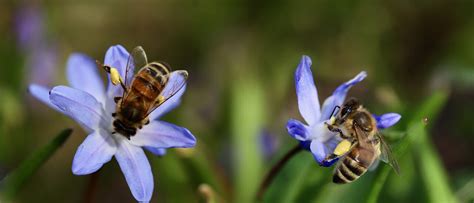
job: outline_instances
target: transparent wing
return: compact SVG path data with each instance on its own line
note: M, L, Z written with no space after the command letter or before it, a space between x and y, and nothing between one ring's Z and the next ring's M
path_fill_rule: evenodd
M188 76L188 75L187 71L183 70L179 70L171 72L169 79L160 95L155 102L152 108L148 109L147 116L152 112L158 107L165 103L182 89L185 87Z
M127 63L125 74L125 85L127 88L130 84L133 78L133 73L143 67L147 64L147 58L146 54L144 50L141 46L136 46L132 51L129 56Z
M359 142L359 144L365 147L371 147L377 150L378 148L379 150L378 144L383 142L382 138L381 138L377 132L376 137L376 139L375 140L371 140L370 141L369 136L366 131L362 130L358 125L354 125L355 133L356 131L356 138ZM373 171L371 170L375 170L378 166L380 161L379 160L379 159L376 159L370 166L368 170ZM398 166L395 161L396 168L394 167L398 175ZM382 156L380 156L380 160L381 158L382 160ZM393 166L391 163L390 166L391 164L393 168ZM381 153L384 154L384 152ZM384 144L379 144L382 145Z
M381 152L380 159L385 162L389 164L395 171L399 176L400 172L399 166L395 158L393 157L392 152L390 147L384 140L382 136L378 132L376 135L381 144L380 143Z
M141 46L137 46L132 50L131 54L133 58L133 62L135 67L136 68L140 69L141 68L148 64L147 58L146 54L144 50Z
M134 73L136 69L139 69L147 64L147 59L146 54L142 47L140 46L136 46L129 55L125 71L124 84L124 90L122 94L122 98L121 103L123 104L127 97L129 92L127 88L129 87L133 79Z
M376 159L368 169L370 171L374 171L378 166L380 162L380 159Z

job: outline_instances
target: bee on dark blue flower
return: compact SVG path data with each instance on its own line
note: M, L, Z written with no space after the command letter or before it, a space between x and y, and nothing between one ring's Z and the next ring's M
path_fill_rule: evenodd
M331 162L341 157L335 169L332 182L340 184L349 183L355 181L361 176L370 168L377 165L379 159L391 165L398 174L399 170L397 162L393 157L389 146L384 140L382 135L378 131L376 120L368 110L361 105L357 99L351 97L344 105L341 110L336 116L332 116L328 124L328 130L338 133L343 140L337 145L332 154L328 155L324 161Z

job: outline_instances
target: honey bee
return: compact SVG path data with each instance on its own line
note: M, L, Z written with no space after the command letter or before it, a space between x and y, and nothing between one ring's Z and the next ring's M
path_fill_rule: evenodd
M331 115L330 123L326 125L330 131L338 133L342 140L336 147L333 153L324 160L328 162L334 161L340 158L335 168L333 176L333 182L339 184L343 184L352 182L356 180L361 176L369 169L374 167L378 163L379 159L391 165L397 174L399 174L399 167L397 162L392 156L390 147L384 140L382 136L378 131L375 119L370 112L361 105L357 99L351 98L343 105L342 109L335 117ZM332 114L336 111L337 106Z
M116 104L116 112L111 115L115 118L112 124L115 131L111 134L118 133L124 136L128 139L136 134L138 130L150 122L148 118L149 114L178 92L185 86L188 75L187 71L183 70L179 70L171 72L168 64L160 62L152 62L148 63L146 54L142 47L138 46L132 50L128 59L125 71L125 79L121 78L118 70L108 65L101 65L104 70L108 73L113 84L116 85L120 84L123 90L122 96L113 98ZM139 68L138 72L132 78L128 75L133 73L135 68Z

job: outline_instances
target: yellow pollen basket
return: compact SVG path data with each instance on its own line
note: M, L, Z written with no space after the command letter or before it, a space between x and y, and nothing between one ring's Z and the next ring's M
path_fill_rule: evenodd
M110 75L111 81L113 85L117 85L121 83L122 82L122 78L121 78L119 73L117 69L115 68L110 68Z
M345 139L343 140L338 144L334 150L333 154L338 155L336 156L340 156L346 153L350 150L351 146L351 142L349 142L349 141Z

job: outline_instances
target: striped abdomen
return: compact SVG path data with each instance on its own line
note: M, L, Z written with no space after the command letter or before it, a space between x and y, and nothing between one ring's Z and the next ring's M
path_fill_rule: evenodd
M141 68L132 81L131 85L123 99L124 99L118 107L117 112L118 115L123 118L123 122L127 127L133 124L137 124L144 120L149 111L154 107L158 97L164 88L169 76L169 70L161 63L154 62L146 65L145 67Z
M368 168L372 165L376 157L375 150L364 148L359 145L357 145L341 160L336 169L333 176L333 182L335 183L342 184L349 183L357 179L366 172Z
M154 63L149 64L141 69L139 71L135 77L131 85L130 93L139 96L144 97L148 101L154 101L159 95L164 88L169 76L169 71L160 63Z

